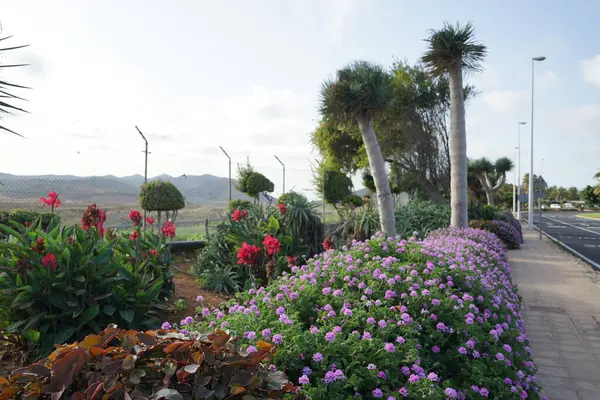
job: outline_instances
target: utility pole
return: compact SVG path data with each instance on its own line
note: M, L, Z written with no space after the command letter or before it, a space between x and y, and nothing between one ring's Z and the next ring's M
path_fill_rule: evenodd
M229 175L228 173L229 181L229 202L233 201L232 200L232 176L231 159L227 152L222 148L224 147L219 146L219 147L224 154L225 154L228 159Z
M285 185L286 171L285 164L276 156L278 155L274 155L274 156L281 165L282 165L283 169L283 190L282 194L285 194Z
M144 181L145 185L147 182L147 177L148 157L148 153L149 155L148 148L148 142L147 140L141 131L136 125L135 127L136 129L145 142L145 150L143 151L145 154L145 160ZM146 227L146 210L144 210L144 219L143 224L144 230Z

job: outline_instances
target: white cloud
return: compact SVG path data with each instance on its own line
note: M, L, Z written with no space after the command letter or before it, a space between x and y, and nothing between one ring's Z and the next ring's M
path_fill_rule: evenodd
M508 90L497 90L495 91L491 91L484 95L484 100L494 111L501 112L510 112L522 109L529 103L528 92L524 91Z
M549 119L562 133L567 134L571 137L576 136L597 139L600 125L600 104L589 104L581 106L562 106L550 112Z
M592 58L586 60L580 61L580 64L583 75L584 81L596 87L600 88L600 53Z

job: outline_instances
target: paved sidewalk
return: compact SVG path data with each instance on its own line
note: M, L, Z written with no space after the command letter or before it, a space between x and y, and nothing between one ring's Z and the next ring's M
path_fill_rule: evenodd
M597 283L600 275L592 271L574 257L558 249L556 245L546 238L540 241L538 232L524 231L525 242L520 250L513 250L509 252L513 278L524 301L523 311L536 365L538 369L537 379L544 389L543 393L551 400L600 400L600 287Z

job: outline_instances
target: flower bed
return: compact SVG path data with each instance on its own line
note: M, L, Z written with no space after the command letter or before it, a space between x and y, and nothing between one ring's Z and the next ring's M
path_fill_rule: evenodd
M269 286L244 293L226 309L216 310L203 309L198 322L189 317L181 323L190 331L207 331L219 327L230 330L231 334L244 336L241 343L249 353L255 352L261 340L278 345L272 368L278 368L302 387L304 393L313 399L378 398L461 399L490 398L505 399L540 399L524 325L520 310L520 300L512 283L505 247L493 234L474 229L446 229L434 232L422 242L385 238L380 235L341 251L330 250L301 267L296 267Z
M473 220L469 222L470 227L485 230L490 232L497 236L504 244L509 249L518 249L523 241L520 229L517 229L513 223L502 220L493 220L489 221L485 220ZM515 223L519 224L518 221Z

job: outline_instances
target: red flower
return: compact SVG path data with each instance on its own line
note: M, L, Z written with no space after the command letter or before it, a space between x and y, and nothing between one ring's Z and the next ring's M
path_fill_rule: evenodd
M39 245L43 245L43 238L39 237L37 239L37 244Z
M244 210L239 210L237 209L233 211L231 219L234 221L238 221L243 219L247 217L248 215L248 211Z
M281 247L278 239L269 234L265 238L263 242L267 254L273 256L277 254L280 250Z
M146 223L149 225L151 225L155 223L155 218L153 217L147 217L146 219Z
M59 199L59 195L54 191L50 191L47 196L46 198L40 198L40 201L43 205L52 207L52 209L57 208L61 205L61 203Z
M292 257L293 256L287 256L288 267L289 266L295 266L297 262L297 258L296 256Z
M131 210L129 214L128 213L128 218L133 222L134 226L138 226L141 225L142 220L142 216L140 212L136 210Z
M138 239L139 235L137 230L134 230L132 234L130 236L130 240L133 240L134 241Z
M335 249L335 244L330 238L326 238L323 243L323 247L326 251L331 249Z
M254 245L250 245L243 241L242 245L237 254L238 261L236 262L239 264L252 265L256 265L258 262L258 258L260 254L261 250L258 246Z
M56 269L56 257L52 253L48 254L42 258L42 263L44 266L52 268L53 271L57 270Z
M158 257L158 251L155 249L154 248L151 252L152 255Z
M169 237L171 238L175 236L176 232L176 227L173 223L172 221L168 221L163 224L163 225L161 229L162 232L165 237Z
M103 210L97 208L96 204L88 206L87 210L84 213L81 220L83 230L87 230L92 227L96 228L102 235L106 229L103 225L106 220L106 215Z
M279 210L282 215L285 215L287 210L286 205L284 203L280 203L276 206L278 206Z
M30 227L31 223L32 222L26 221L25 220L24 224L26 227Z

